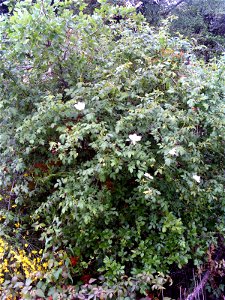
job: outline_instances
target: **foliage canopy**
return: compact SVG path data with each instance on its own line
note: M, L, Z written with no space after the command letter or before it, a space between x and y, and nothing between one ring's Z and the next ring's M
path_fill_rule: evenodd
M184 266L192 258L197 266L204 262L204 256L210 244L216 245L220 234L224 234L224 117L224 58L217 62L213 61L207 65L195 58L189 41L169 36L166 23L157 33L132 9L108 5L104 3L91 16L82 12L84 6L80 2L78 15L68 8L70 1L63 5L58 3L57 13L47 2L30 5L30 1L17 4L13 16L1 19L0 102L1 195L3 204L1 230L5 235L5 239L23 247L25 240L36 247L44 247L46 254L54 257L54 253L63 250L70 256L79 257L75 267L69 266L68 276L64 276L62 267L53 280L61 282L69 276L74 279L84 273L95 277L103 273L109 285L119 281L122 276L137 276L141 274L169 273L172 265ZM120 21L114 18L119 15Z

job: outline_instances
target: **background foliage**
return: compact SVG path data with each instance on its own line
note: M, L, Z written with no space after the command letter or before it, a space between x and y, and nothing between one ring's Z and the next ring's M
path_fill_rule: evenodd
M161 0L157 1L143 0L142 5L138 9L143 13L150 24L158 26L162 20L173 14L176 18L171 25L170 29L173 34L180 33L187 37L194 39L195 43L199 45L205 45L202 49L196 53L207 61L214 56L219 55L224 52L225 36L225 2L222 0L193 0L169 1Z

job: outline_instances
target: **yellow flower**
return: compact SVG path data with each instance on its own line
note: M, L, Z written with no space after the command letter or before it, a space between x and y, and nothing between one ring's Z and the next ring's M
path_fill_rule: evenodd
M20 226L20 223L15 223L14 227L15 226L17 228L21 227Z
M48 266L48 262L47 264L46 262L41 265L46 269Z

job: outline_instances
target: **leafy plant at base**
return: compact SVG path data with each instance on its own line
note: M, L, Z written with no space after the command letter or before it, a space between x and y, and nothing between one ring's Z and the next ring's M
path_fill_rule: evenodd
M62 250L79 260L69 271L77 282L83 276L96 278L103 273L108 285L113 286L128 276L134 278L140 274L168 273L172 265L184 266L192 258L196 265L203 263L207 247L212 243L216 246L218 235L224 234L224 179L223 175L224 151L224 58L217 62L213 61L207 65L197 60L192 53L191 45L185 40L171 37L165 26L156 32L146 24L141 15L137 15L130 9L102 4L93 15L84 14L81 10L76 16L69 8L69 2L55 11L47 2L30 5L28 1L16 5L14 15L1 20L1 77L0 81L1 97L0 121L1 177L1 193L12 216L2 223L2 229L10 238L10 224L19 222L23 231L35 229L47 254L54 258L54 252ZM53 276L45 279L47 283L60 287L63 279L68 284L68 277ZM139 289L146 290L145 282L139 282ZM120 21L114 19L116 14L121 16Z

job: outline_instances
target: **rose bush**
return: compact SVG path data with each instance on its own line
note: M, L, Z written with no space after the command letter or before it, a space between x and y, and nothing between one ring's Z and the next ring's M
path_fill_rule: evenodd
M139 278L143 274L169 273L171 266L183 266L191 260L197 265L204 263L208 246L213 243L216 247L220 235L224 234L224 74L224 59L206 64L195 59L190 42L169 36L166 25L157 32L146 23L141 15L136 15L133 9L107 5L101 0L101 7L90 16L82 12L84 5L80 3L74 15L75 2L58 3L57 10L46 1L32 4L26 1L14 7L14 14L1 19L0 103L1 193L3 202L1 229L7 239L22 247L21 235L28 230L31 239L30 243L45 249L45 254L54 257L55 251L63 251L75 259L71 264L67 276L61 268L54 268L55 276L45 278L47 283L61 286L62 282L77 281L83 276L97 277L102 273L109 287L128 277ZM16 221L22 225L13 232L9 229ZM146 282L142 281L143 291L147 289ZM122 16L119 20L114 17L118 15Z

